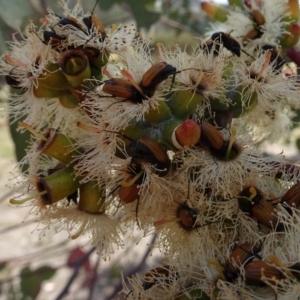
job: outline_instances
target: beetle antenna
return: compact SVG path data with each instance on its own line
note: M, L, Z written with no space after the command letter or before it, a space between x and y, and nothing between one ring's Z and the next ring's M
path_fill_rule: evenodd
M96 3L95 3L93 8L91 12L91 16L93 14L96 7L98 3L98 0L96 0Z

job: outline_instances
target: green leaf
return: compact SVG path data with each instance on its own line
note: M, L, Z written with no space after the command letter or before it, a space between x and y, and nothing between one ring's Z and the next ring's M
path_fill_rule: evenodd
M40 267L35 270L34 273L38 276L39 276L44 280L42 281L48 280L54 276L56 272L56 269L46 265L41 267Z
M23 18L32 14L33 13L32 9L30 5L30 1L19 0L16 0L12 1L0 1L0 18L10 27L18 31L22 23Z
M26 148L30 139L30 134L27 130L23 133L18 132L17 130L18 126L18 122L16 122L12 123L12 115L9 115L10 125L10 131L15 147L15 152L17 161L20 162L22 158L26 155ZM21 93L21 91L15 89L11 89L11 93ZM24 166L22 172L24 172L27 170L28 166Z
M235 6L243 9L244 7L243 0L228 0L229 5L233 7Z
M23 299L26 299L26 297L31 297L32 299L36 299L41 289L41 284L42 286L43 281L50 279L55 273L56 271L57 270L49 266L44 266L40 267L33 271L27 266L21 270L20 277L21 281L20 286L21 284L21 291L23 295Z
M106 1L102 0L102 1L100 0L99 3L100 8L104 10L108 10L112 8L112 7L115 3L119 2L118 0L114 1Z
M21 291L23 295L23 299L26 299L26 297L30 297L33 299L35 299L39 293L40 292L42 280L41 280L31 271L29 267L26 267L21 270L20 277L21 281L20 283L21 289Z
M300 139L299 137L296 141L296 145L300 153Z
M148 28L159 19L160 15L161 14L151 11L149 11L147 7L151 5L153 1L130 0L125 3L130 5L137 23L137 28L143 27Z
M4 268L5 269L7 262L8 261L4 261L0 262L0 270L1 272Z

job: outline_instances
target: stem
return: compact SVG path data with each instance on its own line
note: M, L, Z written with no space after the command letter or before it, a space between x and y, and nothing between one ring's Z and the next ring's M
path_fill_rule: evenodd
M231 128L231 134L228 147L226 152L225 159L225 160L229 160L231 151L232 149L232 147L235 141L236 133L236 128L232 127L234 128Z
M23 204L24 203L28 201L39 197L48 193L47 192L46 190L43 191L39 193L36 193L32 195L30 195L30 196L23 199L17 200L18 199L13 199L13 198L9 200L10 204L17 205Z
M47 141L47 138L42 134L38 132L28 124L24 122L19 122L18 125L18 127L22 127L27 129L30 132L36 137L39 139L44 140L42 141Z
M55 300L62 300L66 294L67 295L69 292L69 290L73 282L77 277L80 269L82 265L86 262L90 255L94 252L96 248L94 247L93 247L79 260L75 263L75 265L73 273L69 279L67 283L63 289L60 293L56 298Z
M144 172L144 170L141 170L140 172L129 181L125 181L121 182L121 186L124 187L129 187L133 185L141 176Z

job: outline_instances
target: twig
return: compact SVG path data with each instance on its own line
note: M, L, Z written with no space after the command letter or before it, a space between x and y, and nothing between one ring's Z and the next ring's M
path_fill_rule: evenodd
M148 247L142 259L138 265L136 267L125 274L124 277L128 277L140 271L151 251L151 247ZM115 299L116 296L120 291L122 287L122 283L121 280L115 288L113 293L107 297L107 300ZM150 243L151 245L155 242L157 235L158 234L154 234L152 239Z
M20 227L24 228L22 227L33 224L35 221L35 219L28 220L11 226L6 227L0 230L0 235L16 229L19 229Z
M94 267L92 275L90 287L89 291L89 295L87 299L88 300L92 300L93 298L93 294L95 286L96 280L97 282L98 274L98 270L100 262L100 255L98 255L97 261Z
M89 257L95 250L97 248L93 247L79 260L75 263L74 271L73 272L65 286L61 292L57 297L56 300L60 300L64 298L63 297L69 293L69 290L73 282L77 277L80 269L81 267Z

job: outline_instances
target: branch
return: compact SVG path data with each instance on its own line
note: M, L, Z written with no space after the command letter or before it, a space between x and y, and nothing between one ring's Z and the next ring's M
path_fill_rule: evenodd
M123 276L126 277L126 278L140 271L151 251L151 247L148 247L142 259L138 265L133 269ZM116 295L118 294L122 287L122 281L120 281L114 290L114 292L106 298L109 300L116 299ZM151 246L155 241L157 237L157 234L154 234L152 239L150 243Z
M93 247L79 260L77 261L75 265L74 270L68 281L65 286L61 292L57 297L56 300L60 300L64 298L63 297L69 293L69 290L73 282L77 277L80 269L81 267L86 261L89 257L95 250L97 248Z

